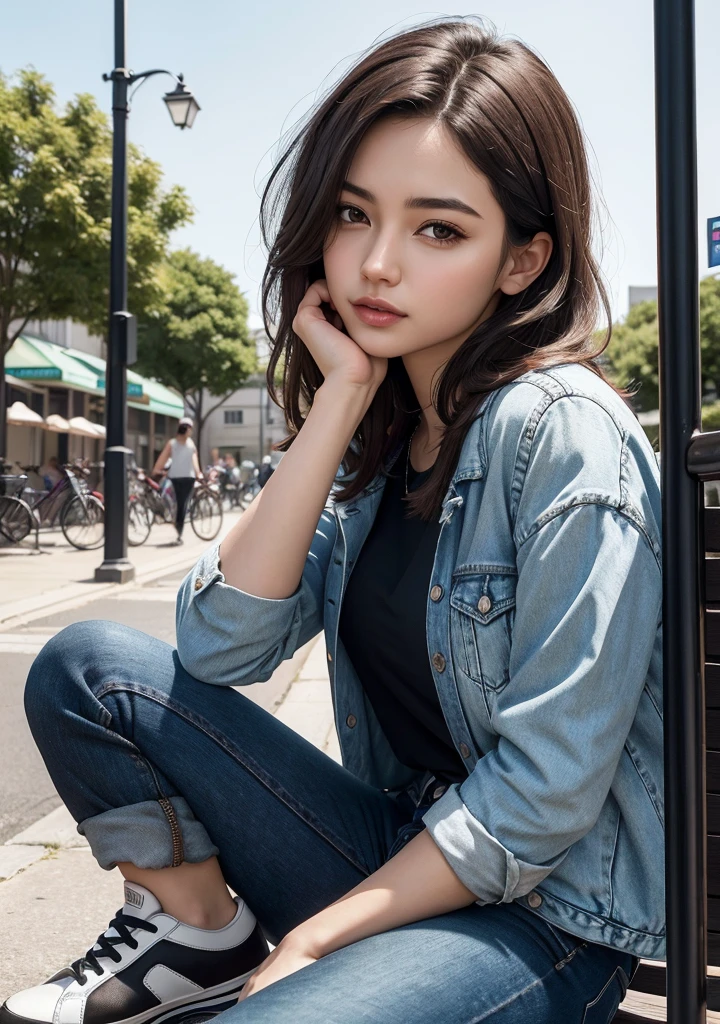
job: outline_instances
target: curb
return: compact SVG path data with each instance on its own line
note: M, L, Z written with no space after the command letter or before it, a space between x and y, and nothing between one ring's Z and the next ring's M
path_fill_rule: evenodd
M78 834L76 830L76 824L64 805L61 805L5 842L4 846L0 848L0 859L4 849L8 847L29 849L33 848L50 846L54 848L85 847L89 845L84 837Z
M189 561L187 555L160 564L156 563L138 573L131 583L79 583L67 585L34 597L17 601L12 604L0 605L0 631L25 625L52 612L59 612L74 609L98 597L121 590L125 595L147 584L186 566L188 573L201 554Z
M46 847L30 846L22 846L18 845L6 848L0 848L0 882L5 881L24 869L29 867L37 861L46 856Z

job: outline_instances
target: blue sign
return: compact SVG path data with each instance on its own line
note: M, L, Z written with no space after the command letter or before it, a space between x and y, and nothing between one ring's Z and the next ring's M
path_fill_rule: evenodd
M708 255L708 267L720 266L720 217L708 218L707 225Z
M134 382L127 382L127 397L143 397L143 390L142 385ZM106 385L106 381L104 377L100 377L97 381L97 385L98 389L105 390Z
M48 367L46 368L36 367L30 368L9 368L7 372L13 376L25 379L49 379L58 380L62 378L61 369L54 367Z

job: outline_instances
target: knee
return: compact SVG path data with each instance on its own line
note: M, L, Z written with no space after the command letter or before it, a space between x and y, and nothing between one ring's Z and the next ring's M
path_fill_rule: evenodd
M70 709L76 702L72 695L79 687L85 687L88 674L100 653L109 649L117 639L116 633L124 628L118 623L101 620L89 620L74 623L62 629L46 643L33 662L26 681L24 693L25 712L33 733L43 724L46 728L58 711Z

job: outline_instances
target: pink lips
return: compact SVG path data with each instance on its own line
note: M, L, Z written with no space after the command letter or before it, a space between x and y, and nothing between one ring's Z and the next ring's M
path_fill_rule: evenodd
M400 314L386 309L374 308L369 305L361 303L353 303L353 308L359 319L367 325L380 327L391 325L404 318L404 314Z

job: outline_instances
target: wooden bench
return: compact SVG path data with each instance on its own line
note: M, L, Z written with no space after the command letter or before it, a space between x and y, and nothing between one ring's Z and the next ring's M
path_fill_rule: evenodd
M707 1021L720 1023L720 508L707 507L704 511L705 537L704 580L705 604L705 690L707 845L707 912L708 934L707 1001L708 1008ZM612 1024L645 1024L666 1020L665 1003L665 967L661 962L644 960L638 969L627 997Z

